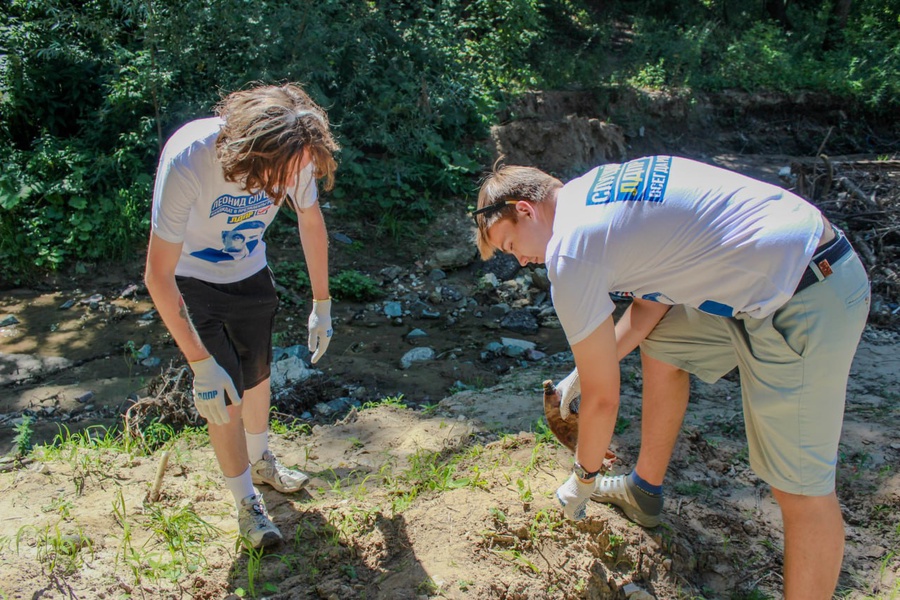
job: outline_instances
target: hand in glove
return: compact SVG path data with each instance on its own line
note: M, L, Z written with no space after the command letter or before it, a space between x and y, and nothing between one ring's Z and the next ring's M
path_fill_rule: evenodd
M226 406L226 392L234 405L241 405L242 399L238 394L230 375L217 362L211 355L210 357L199 361L188 363L194 372L193 393L195 406L199 414L210 423L217 425L223 425L231 422Z
M561 399L559 410L560 416L563 420L567 420L571 413L572 403L581 396L581 392L580 379L576 368L571 373L562 380L556 387Z
M582 520L586 515L586 507L587 503L595 489L596 478L593 478L587 482L583 482L575 473L572 473L567 481L558 488L556 492L557 498L562 506L563 513L568 518L574 520Z
M313 309L309 316L308 325L309 336L308 339L308 348L311 353L314 353L311 359L311 363L316 363L324 354L330 342L333 332L332 328L331 309L331 298L326 300L314 301L313 305Z

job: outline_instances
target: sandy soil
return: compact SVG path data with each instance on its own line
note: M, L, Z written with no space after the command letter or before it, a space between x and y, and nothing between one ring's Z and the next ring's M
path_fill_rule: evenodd
M287 464L297 465L315 478L307 491L291 497L265 490L269 509L288 541L261 557L235 551L234 507L219 483L213 454L200 434L173 444L158 503L147 502L162 451L146 456L82 444L52 458L40 449L29 466L0 474L0 540L4 557L0 572L0 590L7 598L223 598L234 592L270 598L778 598L782 541L779 514L770 493L748 468L737 382L724 380L715 386L695 383L690 408L670 471L664 523L653 531L636 527L610 506L592 504L586 522L563 522L551 493L566 476L572 457L535 424L541 418L540 380L561 377L569 366L555 359L532 369L514 369L492 387L452 395L424 411L385 405L352 412L336 424L273 435L273 446ZM900 528L897 518L900 501L900 434L897 429L899 364L896 336L869 329L853 368L837 484L847 526L847 550L839 592L843 598L895 598L900 592ZM640 372L636 355L623 362L623 404L614 445L623 472L636 461L640 427Z

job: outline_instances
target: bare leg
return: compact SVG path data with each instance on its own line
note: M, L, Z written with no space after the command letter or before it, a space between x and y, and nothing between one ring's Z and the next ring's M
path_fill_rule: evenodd
M237 477L247 470L249 463L243 424L241 416L241 406L229 405L228 410L230 421L224 425L215 425L209 422L208 427L211 443L223 474L227 477Z
M243 416L244 428L248 433L255 434L261 433L267 431L269 422L270 401L271 397L270 380L268 378L251 389L245 391L243 398Z
M642 479L653 485L662 485L663 480L675 445L688 404L690 386L689 373L671 365L652 358L641 352L643 384L641 445L636 470Z
M781 509L784 525L784 596L786 600L830 600L837 585L844 550L844 526L839 504L834 492L825 496L803 496L787 493L773 488L772 492Z
M227 477L237 477L246 471L249 465L249 461L244 430L253 433L260 433L267 430L270 399L270 391L269 379L244 392L242 404L238 406L232 405L227 406L231 422L220 426L208 424L211 443L223 474Z

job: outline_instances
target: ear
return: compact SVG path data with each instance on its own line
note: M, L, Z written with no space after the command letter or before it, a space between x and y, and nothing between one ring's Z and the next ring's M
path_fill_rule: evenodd
M519 200L516 204L516 211L519 218L535 218L537 211L536 207L531 202L524 200Z

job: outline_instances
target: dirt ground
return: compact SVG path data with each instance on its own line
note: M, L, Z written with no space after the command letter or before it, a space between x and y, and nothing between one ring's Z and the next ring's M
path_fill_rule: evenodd
M309 472L313 479L307 490L291 497L264 489L269 510L285 536L286 543L262 555L237 551L234 510L203 432L146 441L153 453L111 442L100 427L120 424L128 405L159 390L160 375L182 361L141 286L141 265L138 257L132 264L61 277L42 287L0 291L0 320L12 315L17 322L0 327L0 455L14 451L15 426L24 413L35 415L34 443L51 443L61 431L68 443L37 449L24 466L0 461L0 598L135 598L410 599L431 598L752 599L779 598L783 540L779 512L770 492L749 469L737 377L732 374L713 386L693 381L691 402L667 480L663 524L649 531L632 524L612 507L591 503L585 522L564 522L552 493L568 474L572 456L541 427L541 380L562 378L573 367L562 330L544 327L531 336L502 330L475 288L485 265L478 262L446 270L440 285L486 306L439 319L386 318L376 303L336 302L334 339L315 379L276 399L278 427L271 443L284 462ZM900 599L900 353L888 295L881 314L865 331L851 374L836 484L847 528L846 552L837 597L852 599ZM364 241L360 244L333 243L333 270L354 268L376 276L386 267L397 266L403 274L383 286L398 298L431 272L430 253L467 235L468 222L462 210L447 212L437 226L389 253L365 246L364 225L329 223L330 229ZM627 472L635 463L640 442L640 367L635 353L622 363L622 405L613 445L616 472ZM694 152L694 156L771 181L798 156L762 142L760 133L751 152ZM486 344L505 336L533 341L545 357L528 363L482 356ZM307 308L285 299L276 328L278 346L304 344ZM412 328L424 329L436 358L403 370L398 359L415 345L405 337ZM315 404L347 396L362 406L327 418L314 411ZM157 502L148 501L165 450L169 456ZM271 250L279 259L297 253L296 245L277 239ZM142 364L145 344L159 363ZM655 139L646 147L665 146L666 139Z

